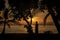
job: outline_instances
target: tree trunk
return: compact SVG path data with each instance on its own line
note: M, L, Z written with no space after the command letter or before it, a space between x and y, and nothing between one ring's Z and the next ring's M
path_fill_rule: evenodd
M3 26L2 34L5 34L5 32L6 20L4 22L4 28Z
M59 25L57 17L55 15L54 10L53 12L52 8L48 8L48 10L51 15L55 25L59 33L60 33L60 25Z
M28 21L24 18L24 19L27 23L28 26L27 31L30 30L28 33L31 34L33 34L33 31L31 26Z

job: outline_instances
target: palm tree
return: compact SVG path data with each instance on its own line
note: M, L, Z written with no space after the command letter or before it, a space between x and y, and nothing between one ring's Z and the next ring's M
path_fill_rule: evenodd
M0 11L1 11L5 8L5 4L4 6L5 2L4 0L0 0ZM5 28L5 26L4 26L2 34L4 32ZM0 17L0 19L1 19L1 18Z
M10 25L8 23L8 11L9 13L8 9L5 9L4 14L3 12L4 22L4 27L2 31L2 34L5 34L5 29L6 23L10 29Z

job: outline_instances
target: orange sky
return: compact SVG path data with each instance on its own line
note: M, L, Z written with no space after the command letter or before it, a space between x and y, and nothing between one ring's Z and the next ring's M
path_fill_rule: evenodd
M48 12L47 11L46 9L44 13L39 11L39 8L35 10L34 13L36 13L33 18L33 23L34 25L37 20L39 24L45 23L43 22L44 18ZM47 20L47 23L53 23L51 16L49 16ZM7 0L6 0L5 7L8 8L9 8L9 5ZM18 22L22 23L20 24L25 24L27 23L23 20ZM32 14L33 14L33 13L32 12ZM10 18L9 17L9 19L10 19Z
M43 24L44 22L44 18L48 12L47 11L46 9L44 13L39 11L40 12L36 12L36 13L32 19L32 23L35 24L36 20L39 24ZM50 17L48 17L46 22L49 23L51 23L52 25L53 21L50 15L48 16ZM25 24L27 23L23 20L21 20L20 22L21 24ZM30 21L30 19L27 20Z
M48 12L49 11L45 10L44 13L39 11L39 9L37 9L36 11L35 9L35 14L33 18L32 17L32 22L34 25L37 20L39 24L43 24L44 22L44 18ZM53 21L50 15L49 16L47 19L47 23L51 23L52 25ZM25 21L21 19L21 21L18 21L22 24L26 24L26 22ZM1 13L0 15L2 15ZM9 19L11 19L10 17ZM29 18L28 20L30 20ZM32 12L32 14L33 14L33 13Z

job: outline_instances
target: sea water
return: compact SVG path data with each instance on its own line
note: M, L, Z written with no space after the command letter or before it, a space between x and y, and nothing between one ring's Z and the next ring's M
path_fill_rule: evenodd
M5 29L5 33L28 33L26 28L24 28L24 25L9 25L12 27L9 28L6 24ZM38 25L38 33L43 33L49 31L51 31L53 33L58 33L58 32L55 25L45 25L47 26L42 25ZM0 25L0 34L2 31L4 26L2 25ZM32 25L33 32L35 33L35 25Z

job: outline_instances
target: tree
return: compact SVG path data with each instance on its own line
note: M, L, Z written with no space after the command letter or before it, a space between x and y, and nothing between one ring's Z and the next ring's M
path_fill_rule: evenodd
M14 13L14 11L13 12L14 15L15 14L15 16L13 17L17 20L18 17L19 21L22 17L25 22L26 20L27 25L30 25L31 28L31 26L27 19L29 15L31 18L31 25L32 23L32 16L30 12L30 11L32 8L36 8L37 6L38 1L36 0L8 0L9 2L9 4L11 7L12 10L14 6L15 7L17 8L15 9L14 10L16 10L19 12L17 13L18 14ZM28 10L27 13L26 12L25 14L26 10ZM35 2L36 2L36 3L35 4ZM32 4L32 5L31 6L31 4ZM30 8L31 8L31 9L30 10Z
M8 1L10 8L12 11L14 15L13 14L14 20L20 20L22 17L25 22L26 20L27 25L30 25L31 26L29 22L28 23L27 19L29 15L31 18L31 23L32 25L32 16L30 12L30 11L33 7L34 9L38 7L37 3L38 5L38 0L8 0ZM2 32L4 35L5 31L5 26L7 22L8 24L8 19L7 21L8 17L8 10L6 9L6 11L5 9L5 0L0 0L0 10L4 10L4 20L5 18L4 23L4 27ZM25 13L26 10L29 10L27 12L29 13ZM19 13L16 13L16 9L17 11ZM31 6L31 4L32 4L32 5ZM31 9L30 10L30 8L31 8ZM9 27L9 24L8 25Z
M2 34L5 34L5 29L6 23L10 29L10 25L8 23L8 11L9 13L8 9L5 9L4 14L3 12L4 22L4 27L2 31Z
M60 33L60 26L58 22L58 17L54 15L57 13L54 13L53 9L56 7L55 11L56 11L59 16L59 12L60 8L59 3L60 1L58 0L42 0L41 3L41 7L43 4L43 8L40 8L44 10L45 8L46 7L47 7L49 14L47 14L46 18L45 16L45 21L46 19L49 15L50 14L51 15L56 27L59 33ZM59 10L58 11L58 9L59 9Z
M7 2L4 0L0 0L0 11L4 11L3 16L4 17L4 21L1 21L0 22L0 23L4 23L4 28L3 26L2 34L5 34L5 31L6 23L10 29L10 24L9 26L8 22L16 22L13 20L8 20L8 15L9 17L8 13L9 14L8 12L11 10L8 10L8 7L7 9L5 3ZM1 16L0 19L2 19L3 20L3 18Z
M5 8L5 4L4 6L5 1L4 0L0 0L0 11L4 9Z

